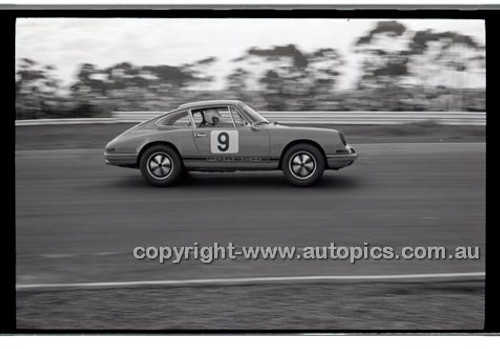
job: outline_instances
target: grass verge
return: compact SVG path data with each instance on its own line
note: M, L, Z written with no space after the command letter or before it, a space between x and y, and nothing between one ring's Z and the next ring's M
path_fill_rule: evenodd
M341 130L346 134L348 142L353 144L362 143L415 143L454 142L484 142L486 138L486 127L482 126L443 125L427 122L421 123L394 125L322 125L321 127L333 128ZM121 123L117 124L97 124L63 125L23 126L16 126L16 150L47 149L82 149L103 148L113 138L133 125L129 123Z
M230 286L163 287L145 287L114 289L90 289L30 291L17 291L17 329L111 330L116 329L153 330L310 330L471 330L484 328L484 281L471 282L387 283L319 283Z

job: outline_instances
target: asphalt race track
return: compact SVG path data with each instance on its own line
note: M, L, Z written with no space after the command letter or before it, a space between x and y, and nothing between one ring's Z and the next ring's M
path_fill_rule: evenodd
M485 272L485 143L410 143L405 144L367 144L355 145L361 156L353 166L339 171L326 171L320 184L311 188L298 188L288 185L280 172L236 173L191 173L174 188L155 188L145 184L137 170L112 167L104 164L101 149L42 150L16 150L16 244L18 285L65 283L105 282L324 275L359 275ZM217 261L207 264L192 260L177 264L135 260L131 251L137 246L174 246L211 245L215 242L222 246L230 242L238 246L329 246L332 241L338 246L409 246L478 246L482 252L480 260L422 260L358 261L354 264L337 260L306 261L250 260ZM33 304L56 304L53 293L42 301L22 290L18 303L22 326L37 328L69 322L44 323L42 315L37 323L26 320L38 318ZM478 314L472 322L451 321L445 317L424 324L474 328L482 328L483 284L471 304ZM190 322L197 328L207 328L191 318L171 324L162 322L160 328L185 328ZM305 327L299 322L271 323L269 328ZM355 322L354 328L372 328L381 322ZM331 328L337 323L325 320L320 327ZM349 302L350 289L344 292L342 301ZM216 328L225 324L212 319L209 323ZM117 328L135 326L129 322L117 324ZM81 327L74 321L69 327ZM105 329L111 323L102 323ZM350 321L341 323L349 327Z

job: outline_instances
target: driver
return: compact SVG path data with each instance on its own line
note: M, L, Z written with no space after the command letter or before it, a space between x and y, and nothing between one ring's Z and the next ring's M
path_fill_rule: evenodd
M220 120L221 115L220 114L217 110L213 109L208 109L210 110L205 111L204 116L204 120L205 120L204 124L208 127L216 127L218 124Z

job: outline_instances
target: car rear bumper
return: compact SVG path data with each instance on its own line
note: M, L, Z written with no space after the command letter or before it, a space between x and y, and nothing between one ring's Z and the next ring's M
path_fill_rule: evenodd
M137 166L137 155L132 153L111 153L105 152L104 155L105 163L109 165L128 167L133 167Z
M336 170L350 165L358 158L358 154L354 148L350 145L346 145L345 149L342 149L335 154L326 155L327 162L328 168Z

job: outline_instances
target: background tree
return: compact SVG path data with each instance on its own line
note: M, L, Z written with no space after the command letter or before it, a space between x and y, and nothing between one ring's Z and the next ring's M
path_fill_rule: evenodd
M275 46L269 49L252 47L241 57L235 60L239 65L229 76L229 86L238 90L240 94L247 92L259 91L267 109L274 110L299 109L308 108L315 105L314 100L321 94L326 94L332 91L339 73L338 69L343 63L337 51L333 49L321 49L311 53L303 52L292 44L284 46Z
M232 97L237 99L246 100L248 95L247 93L249 89L248 82L250 77L250 73L247 69L241 68L237 68L230 73L226 78L228 90Z
M319 49L307 55L308 63L306 75L309 80L309 88L308 95L317 97L315 98L307 98L304 102L303 108L307 110L314 110L318 107L318 103L327 103L332 100L332 92L337 82L337 80L340 74L340 69L345 63L340 54L337 50L330 48L325 49Z
M411 60L410 66L412 75L416 78L417 82L424 90L422 93L426 95L425 90L433 87L440 86L444 89L443 85L452 86L459 92L455 96L453 105L448 105L446 109L463 109L464 99L464 91L468 74L485 74L485 48L477 43L472 37L455 32L434 32L430 30L417 31L413 36L409 44L409 56Z
M214 56L194 62L178 66L161 65L153 66L137 66L127 62L118 63L102 70L89 63L82 64L77 75L77 81L70 87L73 98L79 102L79 113L87 115L93 113L108 113L112 110L140 110L153 108L159 110L163 110L170 107L186 96L186 90L205 89L209 83L214 80L214 76L210 74L210 69L216 60Z
M210 72L213 67L213 65L217 62L217 58L212 56L204 59L200 60L181 66L181 70L189 77L189 83L193 85L193 90L205 90L209 89L209 85L216 79Z
M84 63L80 65L79 70L77 74L77 80L70 88L74 96L88 95L89 94L101 96L106 96L107 87L103 78L102 79L103 72L97 68L92 64L88 63ZM100 74L101 78L98 77Z
M392 94L398 90L403 79L408 76L407 35L405 35L407 31L404 25L396 21L381 21L376 23L375 28L357 40L355 44L356 52L361 55L361 74L358 84L358 89L373 89L387 92L388 94Z
M27 58L21 58L19 66L16 75L16 109L18 118L23 118L30 114L34 117L45 117L49 114L52 107L56 104L59 97L58 94L60 87L60 80L55 77L55 67L51 65L41 65L35 61Z
M478 91L468 91L464 88L471 73L480 77L485 75L484 64L484 49L472 37L455 32L434 32L430 30L423 30L415 32L408 31L405 26L396 21L379 21L373 29L356 41L355 45L356 51L361 57L361 66L362 70L358 85L359 90L365 90L365 95L371 109L390 110L425 110L432 108L440 110L465 109L464 105L474 109L481 109L479 105L473 106L478 100ZM447 101L446 105L440 105L439 99Z

